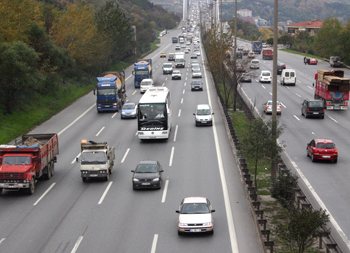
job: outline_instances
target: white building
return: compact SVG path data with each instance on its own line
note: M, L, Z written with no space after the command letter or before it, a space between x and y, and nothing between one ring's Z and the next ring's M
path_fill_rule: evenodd
M247 9L241 9L243 10L238 10L237 13L239 16L244 17L252 17L252 11Z

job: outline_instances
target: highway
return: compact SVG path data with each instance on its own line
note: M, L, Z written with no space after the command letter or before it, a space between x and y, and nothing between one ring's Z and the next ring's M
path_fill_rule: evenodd
M120 113L97 113L95 103L96 97L91 92L36 128L30 133L58 133L60 153L55 168L55 174L49 181L39 180L34 195L27 196L17 192L4 191L1 196L0 221L0 252L122 252L246 252L262 252L253 220L244 191L243 183L230 146L210 73L202 68L204 87L204 92L191 92L190 85L191 79L190 59L186 53L186 68L180 70L182 74L182 80L171 80L170 75L163 75L161 65L168 60L159 56L160 52L175 52L175 44L171 44L171 37L180 35L180 30L174 30L162 37L159 49L144 58L153 59L153 77L156 86L167 86L171 92L173 117L172 132L168 141L141 142L136 135L137 129L137 120L120 120ZM215 210L215 234L210 235L177 236L177 216L175 212L183 198L189 196L204 196L210 200ZM83 183L80 174L80 165L74 161L80 151L80 143L82 139L107 142L116 148L116 158L113 173L108 182L97 180ZM164 168L162 190L132 191L131 172L141 160L158 160ZM213 127L195 127L193 112L198 103L209 103L214 111ZM132 65L125 70L128 101L137 103L141 96L139 89L135 89L133 84ZM332 165L332 170L342 166L346 158L341 155L338 166ZM198 60L203 61L203 51L201 46L201 55ZM304 162L311 164L305 157Z
M344 252L350 252L350 220L347 211L350 207L350 202L348 196L350 189L349 181L350 175L349 167L350 161L350 157L347 153L347 149L350 144L349 135L350 113L348 110L344 111L332 111L326 110L325 115L325 119L309 118L307 119L301 115L301 104L305 98L313 99L314 95L314 86L313 88L314 76L318 69L331 69L329 63L324 61L319 61L317 65L304 65L302 56L284 52L279 50L278 53L278 62L286 64L287 68L295 69L297 74L297 82L296 86L284 86L280 85L278 76L278 84L277 98L282 104L282 114L279 118L279 122L285 126L285 131L278 141L283 142L286 146L283 157L288 167L300 177L299 182L301 186L306 192L308 199L313 203L314 207L319 208L328 209L332 225L332 230L336 235L338 243ZM273 70L272 60L262 60L261 54L255 57L260 60L260 69L251 71L253 78L252 83L243 83L241 87L243 96L249 101L254 104L256 111L262 114L262 103L272 99L272 83L258 83L258 76L261 70ZM333 140L338 148L339 156L337 164L329 162L320 162L312 163L310 158L306 156L306 145L314 138L325 138ZM250 44L244 41L239 41L238 45L242 45L247 48L250 48ZM349 69L342 68L345 72L345 77L350 78L350 73ZM265 119L272 118L268 114Z

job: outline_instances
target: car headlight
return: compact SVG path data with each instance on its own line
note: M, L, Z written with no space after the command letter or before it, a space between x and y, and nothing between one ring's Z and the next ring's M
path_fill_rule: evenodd
M132 112L131 115L135 115L136 113L137 112Z
M133 178L134 183L135 182L138 182L140 180L136 178Z
M152 180L155 182L159 181L159 178L156 178Z
M187 223L178 223L179 228L180 227L187 226Z
M126 112L122 112L123 116L125 113Z
M212 222L207 222L202 224L204 225L202 226L212 226L213 225Z

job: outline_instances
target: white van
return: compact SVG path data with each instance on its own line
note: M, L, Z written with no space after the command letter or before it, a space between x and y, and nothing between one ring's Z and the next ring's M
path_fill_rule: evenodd
M291 85L295 86L296 84L296 71L292 69L283 69L283 70L280 77L280 84L283 85Z
M207 104L198 104L196 108L196 112L192 114L195 116L195 124L196 126L203 125L207 125L212 126L212 115L214 114L211 110L210 106Z
M253 69L259 69L260 67L259 60L255 59L251 61L250 68Z

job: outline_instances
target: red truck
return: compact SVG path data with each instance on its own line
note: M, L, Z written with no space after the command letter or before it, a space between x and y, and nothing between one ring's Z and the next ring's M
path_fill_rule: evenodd
M273 58L273 49L269 48L264 48L262 51L262 56L263 54L262 58L265 60L272 60Z
M57 134L27 134L6 145L0 145L0 187L1 193L3 189L15 191L21 190L30 195L34 194L36 180L42 177L48 181L54 173L54 163L57 162L57 156L59 153L58 138Z
M348 109L349 92L350 84L349 79L344 77L344 70L319 70L315 75L315 91L314 98L324 100L325 108L329 110L344 110Z

